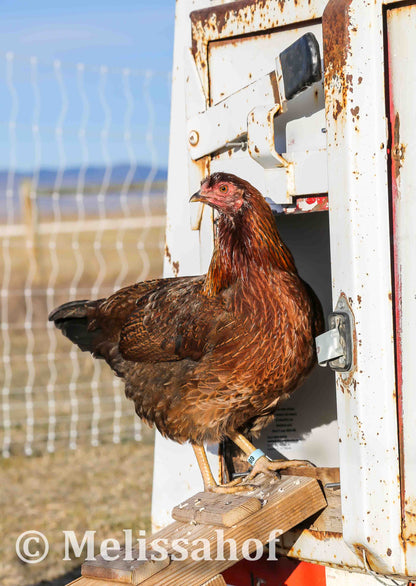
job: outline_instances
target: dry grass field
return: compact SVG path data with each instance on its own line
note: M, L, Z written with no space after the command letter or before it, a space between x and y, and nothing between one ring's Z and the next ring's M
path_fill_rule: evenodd
M158 218L158 226L119 229L118 218L114 217L114 227L100 232L86 231L63 231L36 235L34 249L26 247L26 236L5 239L0 237L0 278L7 276L7 297L1 299L1 324L8 329L0 331L0 357L11 361L0 372L0 388L6 386L10 389L11 451L13 455L23 453L28 433L27 420L34 419L32 450L34 454L41 454L45 451L51 415L56 419L54 444L59 449L68 445L73 412L72 405L76 401L77 419L76 427L77 442L86 443L90 442L92 404L95 399L91 381L95 381L99 403L99 441L107 439L113 434L114 410L119 408L120 440L132 437L133 418L131 405L124 400L122 388L115 385L114 377L108 368L100 362L93 362L87 353L81 353L47 321L49 310L70 299L85 299L109 296L116 288L142 280L162 275L164 235L164 198L154 198L147 219ZM137 211L137 221L146 220L143 212ZM0 418L0 449L3 442L3 429Z
M113 376L106 365L95 366L90 356L73 350L69 341L46 325L48 310L69 299L69 286L76 284L76 298L91 298L96 290L99 297L111 294L115 284L124 285L142 278L154 278L162 274L164 230L163 223L157 226L122 230L116 227L100 232L86 231L36 235L32 250L26 246L26 235L5 240L0 231L0 278L4 280L9 269L7 304L2 298L2 323L8 323L0 335L0 357L10 356L10 369L0 369L0 388L11 387L8 399L11 423L11 458L0 459L0 586L63 586L79 573L80 560L64 561L64 530L74 530L79 541L86 530L96 531L96 544L109 537L123 541L123 529L132 529L134 537L141 530L149 531L153 453L153 431L144 429L141 442L133 442L134 406L125 399L122 387L113 385ZM50 545L50 553L42 563L30 565L19 561L15 551L15 542L20 533L32 529L45 533ZM98 447L91 447L91 431L92 403L95 399L91 384L93 379L99 396ZM33 418L33 456L23 456L31 410ZM69 450L70 427L73 423L73 399L77 403L76 450ZM150 215L159 217L164 214L164 198L154 198ZM55 417L54 453L47 453L47 438L50 433L51 415ZM119 444L112 443L115 423L120 425ZM5 434L0 418L0 449ZM116 406L119 411L117 423L114 419ZM30 284L30 295L24 293Z
M79 575L82 558L64 562L64 531L74 531L80 544L85 530L96 531L95 542L99 544L106 538L114 538L123 543L123 529L131 529L133 535L138 537L140 529L149 533L153 458L153 434L149 430L140 443L108 444L93 448L84 446L73 452L60 451L55 454L28 458L20 456L1 461L0 472L1 483L0 502L0 527L2 538L0 542L0 585L5 586L63 586ZM17 556L15 550L16 539L21 533L33 529L41 532L48 538L50 549L47 558L38 564L24 564Z

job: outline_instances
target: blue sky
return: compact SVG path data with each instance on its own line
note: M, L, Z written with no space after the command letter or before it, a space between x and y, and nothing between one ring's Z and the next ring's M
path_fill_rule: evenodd
M115 1L103 0L91 0L64 2L60 0L7 0L1 2L0 37L0 47L2 51L11 50L25 56L37 55L39 58L52 60L57 58L65 61L74 62L83 61L93 65L105 64L117 67L129 67L137 69L151 69L166 71L171 69L175 4L174 0L119 0Z
M78 135L84 113L77 64L82 62L86 66L82 83L88 99L88 121L86 130L88 139L88 163L100 164L108 156L113 163L126 161L130 152L125 140L126 128L131 135L135 158L140 162L149 162L153 155L149 151L149 132L157 152L158 164L166 164L169 115L169 82L167 77L172 65L175 1L171 0L138 1L134 0L102 1L95 0L63 2L59 0L7 0L1 2L0 37L0 168L5 168L10 157L10 122L16 122L15 162L18 168L31 168L37 161L42 166L56 166L59 162L59 150L56 138L56 127L62 124L64 153L60 160L68 166L80 164L83 155ZM61 87L55 61L61 62ZM126 68L130 70L127 88L123 74ZM133 108L127 104L130 91L133 98ZM38 121L39 133L36 137L32 129ZM110 69L104 75L100 68L104 65ZM37 57L36 65L30 62L30 57ZM148 72L147 77L140 75L140 71ZM107 142L103 145L103 131Z

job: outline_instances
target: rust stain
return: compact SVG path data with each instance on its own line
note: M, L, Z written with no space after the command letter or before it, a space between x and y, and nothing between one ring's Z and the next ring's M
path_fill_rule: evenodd
M398 113L396 113L394 121L393 132L393 142L391 156L393 160L393 170L396 181L400 174L400 170L403 165L406 149L406 145L400 142L400 118Z
M308 532L315 538L320 541L327 541L331 539L342 539L343 535L339 532L321 531L309 530Z
M254 3L253 0L237 0L237 1L206 8L191 12L190 16L193 27L205 30L210 29L220 35L223 30L227 25L230 18L241 19L245 15L244 21L249 22L253 19L255 11L261 9L265 10L270 3L270 0L258 0ZM282 11L285 0L279 0L279 6ZM192 48L194 53L194 44L195 38L193 38L193 44Z
M286 16L287 11L302 5L300 0L238 0L192 11L190 15L192 30L192 52L200 74L207 105L209 101L209 42L229 39L243 35L269 31L288 24ZM321 11L313 8L308 0L309 14L293 19L295 23L307 20L312 21L321 17Z
M353 78L352 74L348 74L345 76L346 82L346 87L349 91L353 92L352 81L353 83Z
M355 551L356 555L364 562L364 553L365 551L365 556L367 563L371 570L381 574L385 574L386 568L382 566L380 566L379 562L375 556L367 549L361 544L356 544L352 543L351 546Z
M329 98L329 108L331 108L330 102L335 100L335 104L332 108L333 119L337 120L339 116L346 106L348 89L351 89L351 75L345 75L345 68L351 45L349 33L350 18L349 11L352 0L330 0L323 14L323 44L324 52L325 84L327 95Z
M341 104L337 99L335 102L335 109L333 113L333 116L336 121L338 117L341 112L342 112L343 108Z
M351 108L351 114L355 117L359 118L359 106L354 107L356 108Z
M168 246L166 243L165 247L164 252L166 258L167 258L170 264L171 261L171 254Z
M209 169L210 159L209 155L197 160L192 163L198 168L200 174L201 180L209 175Z
M273 74L269 74L269 77L272 88L274 100L275 100L275 103L280 103L280 93L278 87L276 76Z
M172 264L173 269L173 273L175 277L177 277L179 272L179 261L176 261L172 262L172 257L168 246L166 243L164 251L165 255L165 256L168 260L169 263Z
M405 513L404 518L403 537L408 541L412 543L416 543L416 499L408 497L404 499L404 511Z

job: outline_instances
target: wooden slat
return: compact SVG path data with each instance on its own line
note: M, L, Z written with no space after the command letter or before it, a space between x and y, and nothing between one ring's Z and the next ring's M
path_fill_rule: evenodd
M91 578L80 577L66 586L119 586L120 582L116 582ZM222 575L217 575L200 586L227 586L225 581Z
M95 560L87 561L82 564L82 576L93 578L101 578L105 580L112 580L122 584L139 584L143 582L148 578L159 572L170 564L170 560L168 557L160 560L151 557L160 557L150 550L147 552L148 560L135 559L134 561L124 559L124 549L122 548L118 551L119 559L110 561L105 561L99 555ZM109 551L108 554L114 557L113 552ZM141 557L136 553L134 558Z
M198 586L233 565L236 561L230 560L217 560L217 543L218 531L222 532L224 541L228 539L234 539L237 544L237 559L242 559L241 545L249 539L257 539L262 543L266 543L271 533L276 530L282 533L309 517L326 506L326 501L317 481L307 478L285 477L272 485L267 484L260 488L257 495L263 498L264 505L261 509L236 526L222 529L215 527L197 525L195 526L173 524L154 535L152 539L163 538L169 539L183 537L188 539L190 543L201 537L209 540L212 560L205 563L195 563L189 556L187 560L179 561L173 561L167 569L162 571L159 575L146 580L145 586L175 586L180 583L189 586Z
M225 581L222 575L218 575L203 584L200 586L227 586Z
M263 544L267 543L272 532L276 530L280 534L297 525L326 506L326 500L317 480L304 477L293 477L287 476L278 481L274 480L265 482L251 495L261 500L263 505L261 509L249 516L238 524L231 527L220 528L216 526L175 522L150 537L148 541L149 547L157 541L162 544L170 556L179 556L174 541L181 539L181 544L186 546L188 557L182 560L172 559L169 566L141 582L130 582L147 586L176 586L181 583L190 586L200 586L220 574L227 568L236 563L236 559L228 559L229 555L227 547L224 552L225 561L217 553L218 541L221 537L224 542L228 539L234 540L236 544L236 558L243 559L242 545L249 540L257 539ZM202 549L201 541L202 537L207 545L209 561L196 561L191 557L192 551L196 557ZM110 569L111 562L105 562L97 556L97 563ZM132 571L138 562L128 562ZM255 551L255 543L251 541L250 551ZM86 582L76 586L96 586ZM138 557L139 553L133 550L133 557ZM115 580L109 571L108 578ZM229 495L222 495L223 499L228 499ZM104 581L101 586L109 586Z
M338 467L322 467L304 466L300 467L292 466L294 467L289 467L280 471L281 475L301 476L305 476L315 478L323 483L340 483L340 471Z
M227 527L230 527L238 523L261 508L261 501L255 497L238 494L233 494L229 495L201 492L183 502L172 510L172 516L176 521L187 522L195 521L197 523Z
M320 514L308 528L311 531L316 531L329 533L342 534L343 529L342 524L341 497L341 493L340 489L335 490L329 489L324 490L328 506Z
M105 581L100 579L80 577L68 584L67 586L120 586L120 582L109 581L105 580Z

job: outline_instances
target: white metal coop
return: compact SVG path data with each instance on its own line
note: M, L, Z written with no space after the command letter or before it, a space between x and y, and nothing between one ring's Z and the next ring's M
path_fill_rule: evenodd
M264 433L260 442L270 456L307 459L320 466L339 466L341 475L339 528L319 534L308 529L285 533L279 545L282 554L327 566L326 583L348 584L403 583L416 576L416 514L415 363L412 346L416 329L415 236L415 111L412 100L416 86L416 2L349 0L243 0L237 1L179 0L177 6L167 211L168 219L165 276L203 273L208 268L213 242L213 218L210 209L193 210L187 201L209 171L230 171L253 183L273 204L282 236L292 250L301 276L310 283L321 299L326 317L334 310L347 315L352 337L347 344L352 364L343 369L335 355L330 358L333 368L317 368L305 385L277 412L275 424ZM153 516L155 528L168 524L171 507L193 494L200 481L192 450L156 437ZM322 78L290 96L281 54L307 33L312 33L319 44ZM211 464L218 470L218 450L210 449Z

